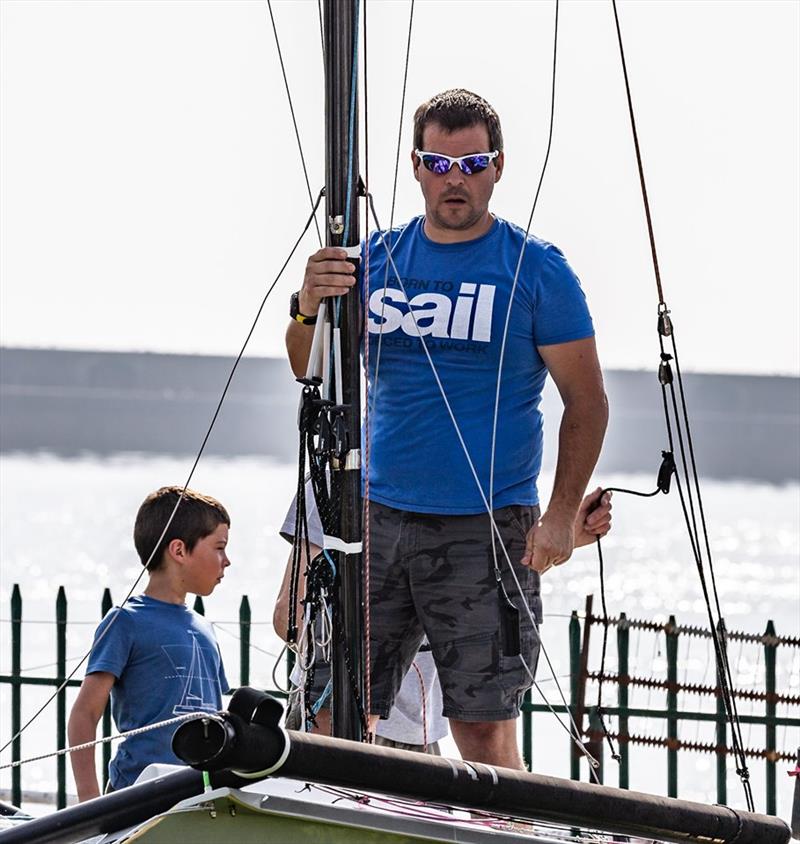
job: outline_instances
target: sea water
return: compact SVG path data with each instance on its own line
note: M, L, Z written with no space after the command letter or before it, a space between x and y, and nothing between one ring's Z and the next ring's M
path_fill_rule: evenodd
M132 545L133 516L145 495L159 486L185 483L192 461L170 456L121 455L102 460L92 456L70 459L48 455L13 454L0 457L0 673L11 673L10 600L13 584L19 584L23 601L22 669L29 676L55 676L55 603L58 586L64 586L68 602L67 671L76 667L89 647L105 585L119 602L143 572ZM277 534L296 484L296 467L258 457L201 460L190 486L219 498L231 512L230 566L223 582L205 602L207 617L214 622L231 684L238 684L238 610L242 594L248 595L252 610L251 684L270 689L286 675L282 664L275 670L282 646L271 625L272 608L290 548ZM800 636L800 486L707 481L701 487L719 601L729 629L761 634L771 618L779 636ZM674 494L647 499L615 495L612 532L603 542L608 615L663 622L673 613L681 624L708 627L707 612L678 497ZM533 702L559 704L569 696L567 628L571 611L583 611L586 595L594 594L594 614L600 614L598 559L595 547L577 550L568 564L547 572L542 585L545 613L542 635L547 657L540 659ZM569 736L554 715L547 713L534 717L533 770L562 777L569 774ZM689 799L716 802L715 755L681 751L679 758L679 796ZM665 637L631 630L630 674L666 679ZM680 637L678 681L714 685L714 662L708 639ZM666 794L666 753L635 746L631 747L631 788ZM738 688L764 688L763 647L732 642L729 651L732 671ZM44 754L56 748L56 711L53 703L22 736L22 758ZM800 653L797 648L778 648L777 692L800 696ZM55 791L56 765L50 758L26 765L22 780L25 791ZM613 475L596 479L597 484L652 491L656 480L649 475ZM23 690L23 724L43 704L53 689L28 685ZM785 773L793 765L778 762L778 814L788 816L793 782ZM679 738L714 744L714 724L680 723ZM630 705L665 709L664 690L631 689ZM0 691L0 745L11 738L10 690L4 685ZM630 732L664 739L665 722L650 718L631 720ZM764 809L764 762L755 758L750 764L757 808ZM778 727L778 749L793 753L800 743L799 729ZM729 758L728 803L744 807L743 793ZM681 694L680 708L713 710L714 698ZM763 747L764 728L744 725L741 731L745 747ZM599 669L601 627L592 627L590 670ZM615 634L612 627L606 671L616 672ZM739 703L739 714L763 712L763 703ZM606 783L617 783L614 763L605 758ZM603 701L613 707L617 691L606 683ZM798 706L778 705L778 714L798 717ZM10 787L10 771L0 769L0 790ZM552 478L543 476L540 489L545 502ZM596 700L596 685L588 684L587 702ZM10 749L0 755L0 766L10 761ZM445 739L445 752L455 755L453 742ZM68 792L75 788L68 772ZM68 707L76 691L68 690Z

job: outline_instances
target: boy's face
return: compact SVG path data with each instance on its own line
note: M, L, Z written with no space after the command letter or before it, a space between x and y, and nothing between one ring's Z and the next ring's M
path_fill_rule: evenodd
M229 530L227 525L220 523L214 531L197 542L192 551L185 554L182 571L184 584L187 592L202 596L209 596L224 576L224 571L230 564L226 551Z

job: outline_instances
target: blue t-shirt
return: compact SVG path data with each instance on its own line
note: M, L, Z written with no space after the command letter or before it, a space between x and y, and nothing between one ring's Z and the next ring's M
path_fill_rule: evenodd
M419 337L422 333L488 501L493 416L502 337L515 273L525 238L524 231L498 217L484 236L467 242L444 244L431 241L423 231L424 216L386 234L405 294L391 265L387 273L387 252L377 232L370 236L369 265L369 401L375 405L370 421L370 499L397 509L434 514L472 514L486 511ZM529 235L514 296L503 363L494 474L494 507L538 504L536 484L542 457L542 417L539 406L547 371L537 347L593 337L594 329L579 281L561 252L554 246ZM380 365L376 367L380 339Z
M86 674L108 672L117 678L111 690L112 715L118 730L123 732L165 720L193 711L218 712L221 708L221 694L229 690L216 640L210 623L183 604L172 604L143 595L130 598L122 609L112 608L98 627ZM178 725L172 725L125 738L110 764L110 784L116 789L131 785L149 763L183 764L171 750L171 738ZM110 623L109 633L99 638Z

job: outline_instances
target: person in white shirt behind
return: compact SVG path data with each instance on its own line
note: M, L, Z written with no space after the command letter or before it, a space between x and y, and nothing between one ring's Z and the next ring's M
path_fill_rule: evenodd
M424 639L419 651L403 680L389 717L378 721L375 738L376 745L440 755L439 742L449 734L448 721L443 715L442 693L430 647ZM287 637L289 617L289 600L292 559L291 554L286 565L282 582L273 613L273 625L278 636L285 641ZM322 529L313 496L307 493L306 500L311 559L315 558L322 550ZM300 690L296 685L290 696L285 726L290 729L299 729L303 715L300 703ZM331 673L329 663L318 660L315 669L314 683L318 696L326 685ZM293 500L280 531L281 535L289 542L293 542L295 530L295 502ZM324 734L330 734L330 710L321 706L315 717L318 731ZM299 580L296 617L300 617L305 588L305 578L301 576ZM300 672L296 669L292 679L297 684L300 679ZM301 573L306 569L305 554L301 560Z

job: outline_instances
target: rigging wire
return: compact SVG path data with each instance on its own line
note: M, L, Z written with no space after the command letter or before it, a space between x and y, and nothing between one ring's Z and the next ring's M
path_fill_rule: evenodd
M101 634L71 672L27 722L0 749L0 754L14 743L31 724L38 718L66 687L90 655L94 647L110 630L118 617L123 606L131 597L146 572L157 550L160 546L171 524L187 490L201 458L221 410L236 371L252 336L268 299L310 227L312 221L316 219L316 212L323 195L321 191L301 233L279 271L264 295L241 348L233 364L209 424L180 495L159 538L141 571L109 623Z
M276 24L272 8L271 0L267 0L267 6L273 30L277 51L290 111L305 180L310 206L316 210L311 188L307 167L292 99ZM322 246L322 239L318 222L315 215L314 220L319 245ZM324 54L324 38L323 40L323 56Z
M393 250L392 237L396 202L400 154L402 141L403 121L405 106L412 37L415 0L411 0L410 6L403 79L395 158L389 226L389 250ZM382 347L382 339L383 333L381 329L378 338L373 394L372 412L374 409L374 403L376 398ZM381 300L381 325L383 325L385 310L385 296L388 285L389 271L389 265L387 261L384 278L383 296ZM369 338L369 306L365 304L365 336ZM369 286L367 282L365 289L364 302L368 304L369 296ZM370 242L368 237L365 242L367 256L370 250Z
M321 51L321 55L323 63L323 73L324 75L326 50L325 41L323 18L322 0L317 0L318 16Z
M650 209L637 130L630 89L627 68L617 10L616 0L612 0L612 6L614 15L625 87L627 94L627 101L642 196L648 232L656 285L660 307L665 307L664 299Z
M505 318L500 350L497 373L490 453L489 492L488 508L493 513L494 474L496 453L496 443L503 365L515 293L517 288L528 239L534 215L538 202L551 151L554 126L558 46L559 0L555 0L552 71L551 79L549 126L546 151L514 274ZM503 604L513 604L503 583L498 560L495 535L492 530L491 535L494 572L498 590L498 597ZM516 575L509 559L508 563L516 581ZM526 604L523 592L517 583L522 599Z
M500 394L504 358L515 295L533 219L538 203L551 152L554 128L557 71L558 42L559 0L555 0L554 17L552 70L551 76L548 138L545 154L514 274L505 318L500 350L496 384L490 455L489 495L487 509L492 522L490 531L495 575L498 587L503 598L512 603L505 587L502 582L497 553L497 542L503 543L492 517L493 510L494 472L496 452L496 438L499 414ZM516 583L521 599L537 633L541 647L575 732L573 739L590 762L590 772L599 784L594 768L597 764L583 745L579 729L573 719L539 633L539 629L531 612L506 549L503 546L503 554ZM522 660L532 683L557 720L568 733L572 734L552 707L536 681L533 673ZM462 440L462 447L466 448Z
M460 433L459 427L454 417L434 364L414 318L414 323L429 362L446 405L462 447L466 455L490 518L492 528L491 532L495 562L495 569L499 570L497 564L496 540L503 544L493 518L491 503L487 502L481 487L466 446ZM543 181L552 142L555 93L555 80L558 14L558 0L556 0L555 32L554 41L553 72L551 95L551 103L550 126L547 150L526 232L526 238L529 231ZM368 194L368 199L382 244L387 253L388 258L384 276L384 295L388 284L389 269L392 268L400 286L404 289L403 283L392 259L392 245L391 240L393 225L392 217L388 233L389 241L387 246L386 236L382 232L374 207L373 197ZM503 552L515 581L525 608L538 635L538 626L525 598L524 593L509 558L507 551L503 546ZM401 117L397 148L391 210L393 216L395 208L396 190L399 166L399 158L402 133L402 122L403 106L401 106ZM413 0L412 1L409 23L405 70L403 88L403 104L405 98L413 19ZM513 290L516 285L520 270L525 247L525 240L523 246L517 266L506 322L503 344L504 350L510 312L513 302ZM377 383L380 360L382 333L381 329L378 339L378 352L376 362L376 375L373 381L373 409L377 394ZM553 678L568 714L569 709L543 644L539 636L540 645L553 675ZM590 768L595 776L593 768L596 763L589 755L582 743L573 720L573 727L576 731L577 739L573 738L577 743L581 751L590 759L593 764ZM549 706L548 702L535 680L532 673L523 660L523 664L537 690ZM494 460L494 436L496 431L497 415L496 405L493 431L492 454L492 472ZM569 733L569 729L556 714L557 719ZM500 372L498 373L497 395L499 400L499 392ZM365 298L369 299L369 290L368 285L365 290ZM501 581L498 581L507 599L508 597ZM382 308L385 302L385 294L382 298ZM500 371L502 367L502 351L501 353ZM492 480L490 480L490 496L492 487ZM572 717L570 712L570 721Z
M367 712L370 708L371 690L370 669L371 661L370 630L371 622L370 597L370 531L369 512L371 449L371 421L376 396L382 344L382 330L378 339L372 403L367 398L364 415L364 511L363 530L364 534L365 612L366 635L365 640L366 658ZM397 187L410 56L415 0L411 0L409 18L395 157L390 218L390 232L393 225L396 203ZM369 106L368 83L366 8L365 2L364 25L364 126L365 150L365 194L369 198L369 131L368 124ZM370 358L369 310L368 305L363 308L364 323L362 329L362 335L366 340L363 345L364 376L365 383L369 384ZM363 303L369 302L370 253L369 213L365 213L365 254ZM384 278L384 293L388 284L389 266L387 262ZM382 314L386 305L383 299L381 305Z
M596 709L604 734L608 743L611 756L614 761L621 763L622 759L620 752L615 748L613 740L604 720L604 711L602 705L602 689L605 672L605 663L607 647L609 620L606 601L604 569L604 562L600 537L598 536L596 541L599 563L599 575L601 602L603 617L603 633ZM600 500L606 494L606 489L601 493ZM591 623L587 618L586 624Z
M489 502L493 506L494 473L496 446L496 437L499 413L500 393L503 364L515 294L534 214L537 206L551 150L554 126L555 106L559 8L559 0L555 0L552 72L551 81L549 127L546 151L535 194L527 224L512 284L501 343L496 386L490 457ZM493 542L493 552L496 556Z
M720 690L732 734L732 741L738 774L742 783L748 810L754 811L754 804L742 739L733 681L727 654L725 630L716 584L712 556L701 496L687 409L672 322L664 299L654 234L623 42L616 0L612 0L612 5L641 191L645 213L658 298L658 328L661 362L659 377L661 382L667 430L672 450L672 437L666 392L668 386L687 487L689 506L687 510L677 472L676 476L678 489L707 610L711 635L717 660ZM715 621L706 581L698 526L694 508L692 488L697 497L708 568L711 576L712 588L718 619ZM680 397L680 410L675 394L670 361L674 359ZM681 426L681 418L684 423L691 467L691 475L688 470ZM670 337L672 354L665 352L664 337Z

